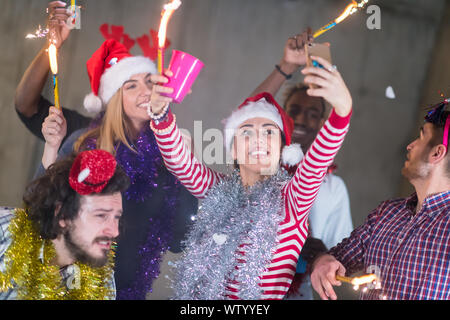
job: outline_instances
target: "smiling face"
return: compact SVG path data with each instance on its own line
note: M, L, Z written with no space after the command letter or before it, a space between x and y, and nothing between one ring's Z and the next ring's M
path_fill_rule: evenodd
M237 161L242 174L249 173L253 175L273 175L277 170L279 165L282 140L281 132L278 126L271 120L264 118L252 118L242 123L236 131L232 148L232 158Z
M104 266L107 262L112 243L119 234L119 221L122 214L122 197L120 191L111 195L92 195L82 196L80 203L80 208L77 217L72 221L61 220L60 224L64 229L64 235L65 245L74 260L96 267Z
M285 107L287 113L294 121L294 130L292 136L292 141L301 145L304 153L308 150L311 145L324 122L324 106L320 98L308 96L305 90L299 90L292 94L286 102Z
M131 121L135 127L139 127L145 122L151 120L147 112L147 107L149 106L153 83L151 82L150 73L141 73L132 76L122 85L123 93L123 106L125 114Z

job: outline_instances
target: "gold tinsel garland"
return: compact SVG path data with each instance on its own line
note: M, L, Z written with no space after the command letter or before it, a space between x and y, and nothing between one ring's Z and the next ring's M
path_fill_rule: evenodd
M56 252L53 243L49 240L43 240L37 232L24 209L15 209L15 216L11 221L9 228L12 239L12 243L5 253L4 260L6 268L4 273L0 273L0 291L6 291L10 289L16 289L18 293L17 299L28 300L101 300L114 298L114 290L106 286L112 277L114 262L114 253L112 249L109 255L109 261L104 267L94 268L78 262L74 264L79 268L80 284L79 288L68 289L62 279L58 266L50 264L56 258ZM39 254L44 243L44 259L43 264L39 258Z

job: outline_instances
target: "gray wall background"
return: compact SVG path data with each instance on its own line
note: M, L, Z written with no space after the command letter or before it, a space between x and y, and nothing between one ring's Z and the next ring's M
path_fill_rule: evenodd
M449 0L386 0L370 2L381 7L381 30L368 30L365 23L369 15L363 12L354 15L316 41L331 43L332 56L353 95L354 111L350 132L337 158L339 168L337 174L343 177L349 189L354 226L360 225L368 214L380 201L405 194L408 190L400 174L405 156L406 146L415 136L421 106L439 101L438 89L450 94L450 65L445 58L449 51L440 56L440 65L435 63L435 48L448 49L448 40ZM173 16L168 29L168 37L172 42L170 49L184 50L204 61L205 67L194 86L193 93L181 104L174 107L180 126L192 131L194 121L202 120L203 130L222 127L221 121L272 71L275 64L279 62L286 39L310 26L315 30L337 16L349 2L345 0L185 0L182 6ZM25 40L25 35L45 23L47 0L0 0L0 41L2 48L0 59L0 205L20 206L22 193L40 160L43 144L30 134L20 122L14 110L13 99L16 86L29 63L44 44L44 40ZM83 112L82 99L90 90L84 63L103 41L99 26L104 23L126 26L124 31L134 38L158 27L163 0L146 1L142 0L85 0L82 15L82 29L73 31L59 54L61 103L65 106ZM425 86L431 69L440 73L441 79L435 87ZM387 86L393 86L397 99L387 99L384 92ZM131 51L135 55L142 54L137 44ZM48 86L44 95L52 99L52 92ZM291 83L302 79L298 72Z

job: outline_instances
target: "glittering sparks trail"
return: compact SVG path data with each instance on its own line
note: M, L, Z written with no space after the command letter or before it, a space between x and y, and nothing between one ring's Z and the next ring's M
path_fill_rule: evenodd
M338 275L336 276L336 280L345 282L350 283L352 284L355 291L359 289L359 287L368 284L373 283L371 284L378 282L378 277L374 274L369 274L359 277L355 277L353 278L340 276Z
M370 0L363 0L359 2L359 3L353 0L352 3L347 6L340 16L326 25L316 31L313 35L314 38L316 38L334 27L341 22L354 13L358 10L363 8L369 1Z
M42 38L46 37L49 31L49 29L48 28L42 29L41 25L39 25L37 30L32 34L27 34L25 38L27 39L31 39Z

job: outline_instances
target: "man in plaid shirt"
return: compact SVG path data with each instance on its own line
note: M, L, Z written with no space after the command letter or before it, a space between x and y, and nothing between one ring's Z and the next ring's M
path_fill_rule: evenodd
M32 249L23 254L29 266L38 263L45 264L44 249L44 241L51 241L56 254L55 259L49 262L58 266L61 278L61 287L65 286L64 296L69 297L68 293L73 289L81 289L84 285L81 281L82 272L75 263L80 262L89 266L93 269L105 266L108 262L112 244L119 233L118 225L122 212L122 199L121 192L128 188L129 178L117 164L113 156L104 150L92 150L80 153L76 158L72 155L51 165L43 176L31 183L27 188L23 197L26 209L24 215L22 209L0 208L0 300L25 299L31 298L19 292L32 292L34 287L41 287L39 273L30 281L20 275L11 276L10 269L14 264L15 255L9 249L18 243L23 246L22 241L29 246L37 245L36 250ZM115 285L112 271L105 276L103 288L109 288L110 295L103 298L115 298ZM27 220L31 221L31 232L23 229ZM21 217L13 223L16 227L10 228L12 221L17 217ZM18 283L24 283L24 288L19 287ZM18 235L15 228L20 228ZM79 288L75 277L78 277ZM31 270L25 266L23 270ZM20 259L17 263L23 263ZM45 295L39 297L45 299Z
M416 192L407 198L384 201L368 216L364 224L353 231L350 236L333 248L328 253L317 257L313 264L311 278L313 286L322 299L338 299L332 287L341 284L336 278L336 274L343 276L362 270L371 273L376 273L380 280L381 288L373 288L361 293L361 299L450 299L450 162L448 152L448 136L450 124L450 112L444 110L450 99L446 99L428 112L418 138L407 146L407 156L402 173L414 187Z

